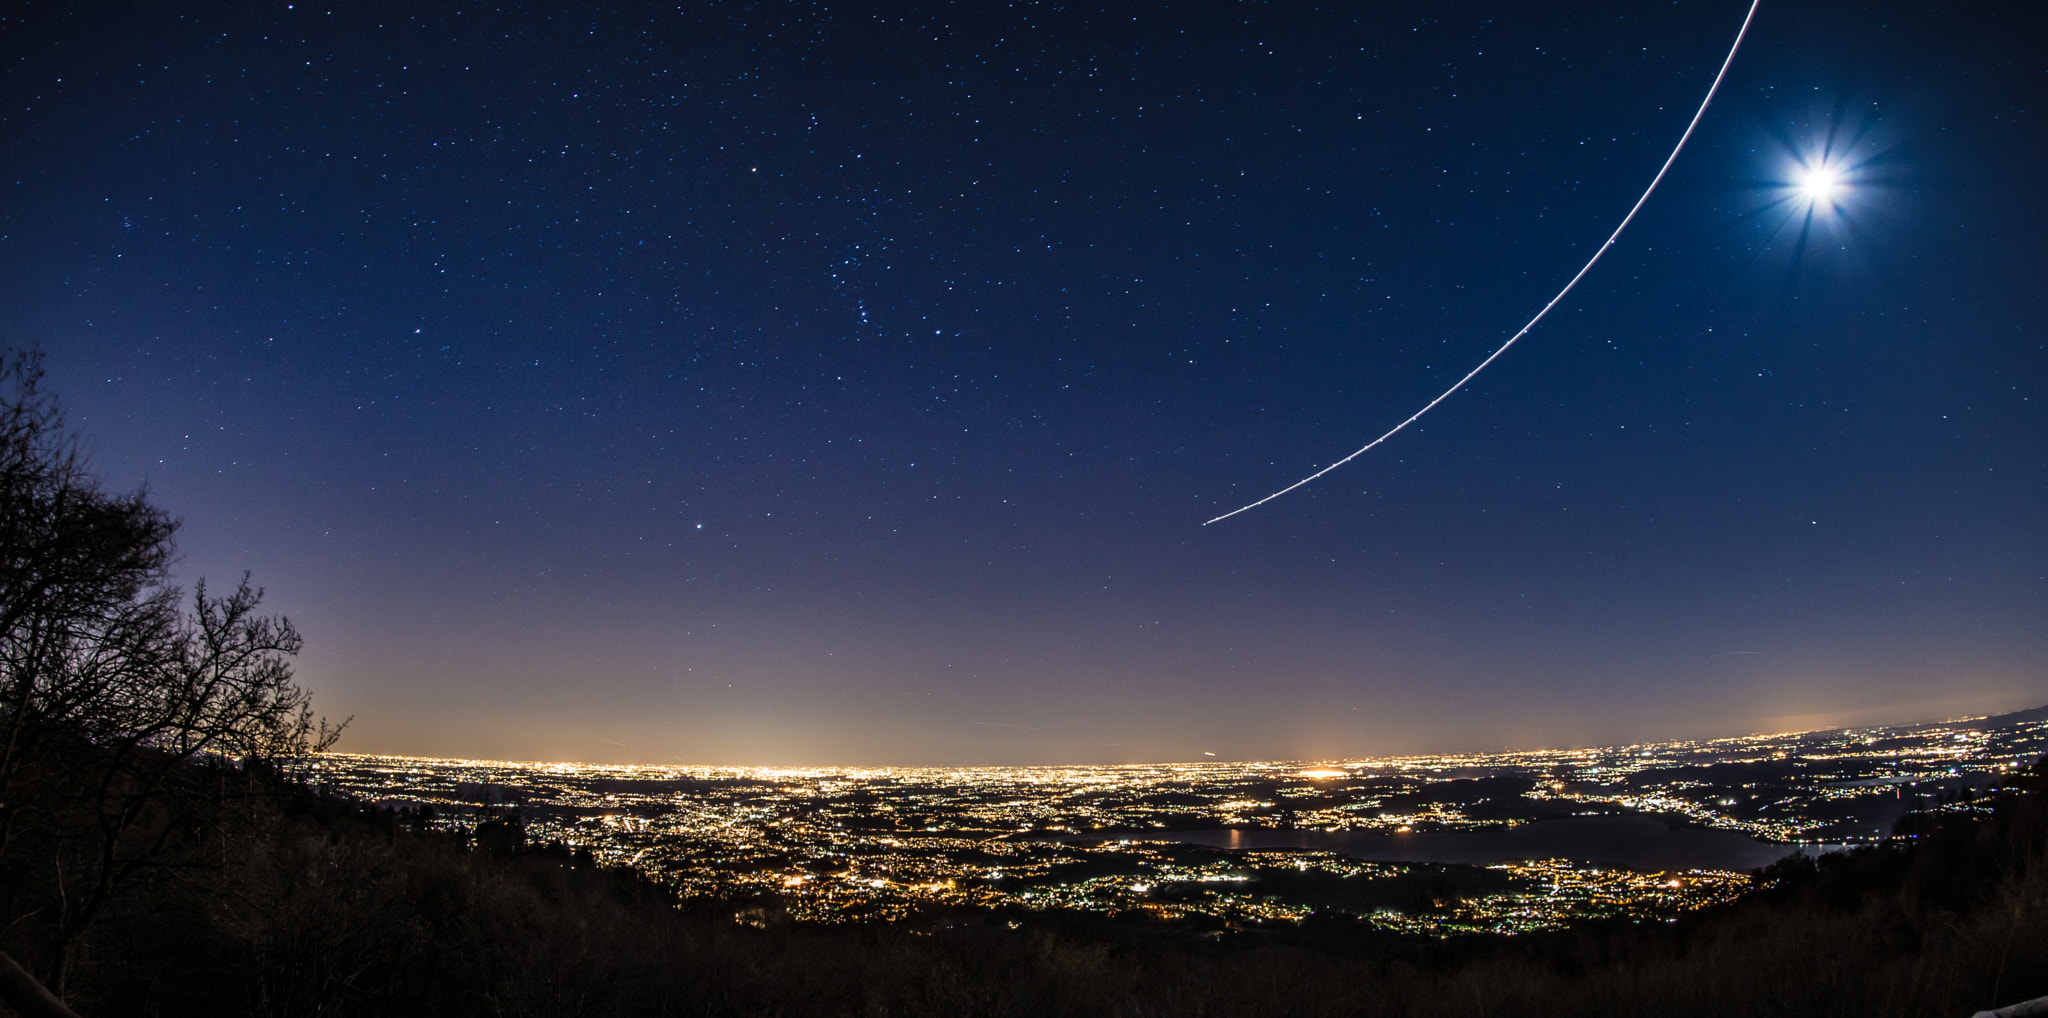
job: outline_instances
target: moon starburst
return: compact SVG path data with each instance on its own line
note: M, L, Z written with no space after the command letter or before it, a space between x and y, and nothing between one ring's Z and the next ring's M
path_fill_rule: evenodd
M1814 205L1832 205L1842 189L1841 173L1835 168L1824 163L1801 170L1796 185L1803 199Z

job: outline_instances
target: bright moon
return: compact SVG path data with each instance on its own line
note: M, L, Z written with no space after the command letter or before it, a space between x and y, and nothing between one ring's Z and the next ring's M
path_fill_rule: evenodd
M1804 171L1797 181L1798 192L1810 203L1823 206L1832 204L1841 187L1840 175L1836 170L1825 165L1817 165Z

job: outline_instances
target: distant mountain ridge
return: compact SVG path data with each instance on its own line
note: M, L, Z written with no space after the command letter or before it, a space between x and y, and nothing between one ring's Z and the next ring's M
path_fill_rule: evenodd
M1960 727L1983 730L2010 728L2023 724L2048 721L2048 704L2039 707L1989 716L1964 723Z

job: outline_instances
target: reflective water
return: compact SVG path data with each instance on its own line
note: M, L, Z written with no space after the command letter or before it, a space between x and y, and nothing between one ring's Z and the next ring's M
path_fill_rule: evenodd
M1646 870L1710 869L1745 870L1766 866L1799 851L1814 853L1842 846L1800 846L1766 843L1740 833L1694 827L1674 827L1661 820L1640 815L1574 817L1530 822L1510 827L1390 835L1338 832L1224 829L1119 833L1115 838L1136 841L1170 841L1229 849L1296 848L1330 851L1365 860L1452 863L1484 865L1518 860L1560 858Z

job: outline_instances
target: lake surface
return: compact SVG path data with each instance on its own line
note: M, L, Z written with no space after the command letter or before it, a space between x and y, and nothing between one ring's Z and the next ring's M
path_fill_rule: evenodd
M1576 817L1528 822L1511 827L1388 835L1366 833L1224 829L1119 833L1117 839L1187 843L1226 849L1294 848L1329 851L1365 860L1485 865L1527 859L1563 858L1649 871L1688 869L1747 870L1768 865L1802 850L1812 854L1839 846L1797 846L1769 843L1735 832L1695 827L1675 827L1647 815Z

